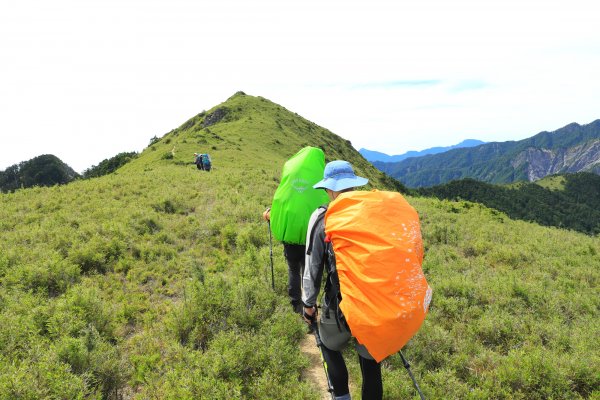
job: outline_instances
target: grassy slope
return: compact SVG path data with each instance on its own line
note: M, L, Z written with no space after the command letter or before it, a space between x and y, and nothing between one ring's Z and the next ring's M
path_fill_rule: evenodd
M565 177L562 175L551 175L539 180L534 182L534 183L539 185L550 190L561 191L565 189Z
M289 312L285 293L286 269L280 246L275 244L276 293L270 290L268 233L259 216L274 192L284 160L306 144L322 146L329 159L346 158L378 188L390 183L340 138L265 99L236 95L223 104L230 111L224 120L204 130L200 125L205 116L194 117L113 175L58 187L28 189L0 196L0 352L0 398L109 398L121 395L137 398L318 398L307 383L298 380L305 362L295 345L303 330L302 324ZM598 240L573 233L510 220L503 215L478 206L419 198L409 198L422 215L427 254L424 269L435 292L430 317L406 350L427 398L586 398L599 389L599 353L592 338L600 336L598 288L600 244ZM408 377L396 357L389 359L384 370L386 398L407 398L414 394ZM209 173L198 171L190 163L195 151L209 151L215 168ZM349 364L354 375L359 374L354 359Z
M600 333L598 314L600 300L598 296L600 243L597 239L566 231L509 219L503 214L469 202L433 201L416 197L412 202L421 213L426 247L425 273L435 291L431 313L417 339L407 350L412 358L420 361L425 374L422 379L434 385L430 398L514 398L533 399L590 397L591 393L600 394L599 367L600 355L593 342Z

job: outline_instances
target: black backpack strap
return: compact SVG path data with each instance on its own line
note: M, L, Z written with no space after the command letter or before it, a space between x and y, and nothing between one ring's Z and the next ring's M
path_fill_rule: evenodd
M339 331L342 332L342 325L344 325L348 331L350 330L344 316L339 308L339 304L341 300L341 293L337 273L332 243L327 241L325 244L327 273L328 274L325 285L324 292L325 292L324 299L325 303L323 308L323 312L326 318L330 318L330 311L334 313L337 326ZM318 208L325 210L319 214L312 226L309 238L309 242L307 245L306 254L310 255L312 252L313 243L316 232L315 228L322 219L324 219L327 206L323 205Z
M324 291L324 302L323 311L326 317L329 319L330 311L334 313L337 327L340 332L343 332L342 325L350 332L350 329L342 312L341 313L340 304L342 298L339 280L337 272L335 256L333 249L333 244L329 241L326 242L327 262L327 271L328 275L326 281Z
M319 209L323 209L324 211L319 214L316 219L311 228L311 230L309 238L309 243L307 244L306 255L310 255L312 252L314 237L316 230L315 228L320 220L324 219L325 213L326 209L327 211L327 206L323 205L318 208Z

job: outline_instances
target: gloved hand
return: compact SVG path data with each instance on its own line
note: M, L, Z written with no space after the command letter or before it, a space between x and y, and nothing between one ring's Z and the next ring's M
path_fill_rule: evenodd
M303 318L306 323L310 325L316 321L317 315L317 310L316 306L306 307L306 305L303 309Z

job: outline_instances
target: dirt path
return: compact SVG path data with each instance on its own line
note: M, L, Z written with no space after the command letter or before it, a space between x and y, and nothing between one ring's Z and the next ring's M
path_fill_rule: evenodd
M303 379L309 382L312 382L321 394L321 400L330 400L331 396L328 392L327 382L319 350L316 345L314 334L307 334L300 343L300 348L303 354L304 354L308 357L310 364L303 374Z

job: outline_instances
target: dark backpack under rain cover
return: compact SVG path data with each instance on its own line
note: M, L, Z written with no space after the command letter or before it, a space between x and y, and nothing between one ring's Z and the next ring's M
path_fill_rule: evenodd
M203 169L203 170L210 171L212 166L211 161L209 154L205 153L206 154L198 154L196 155L195 164Z

